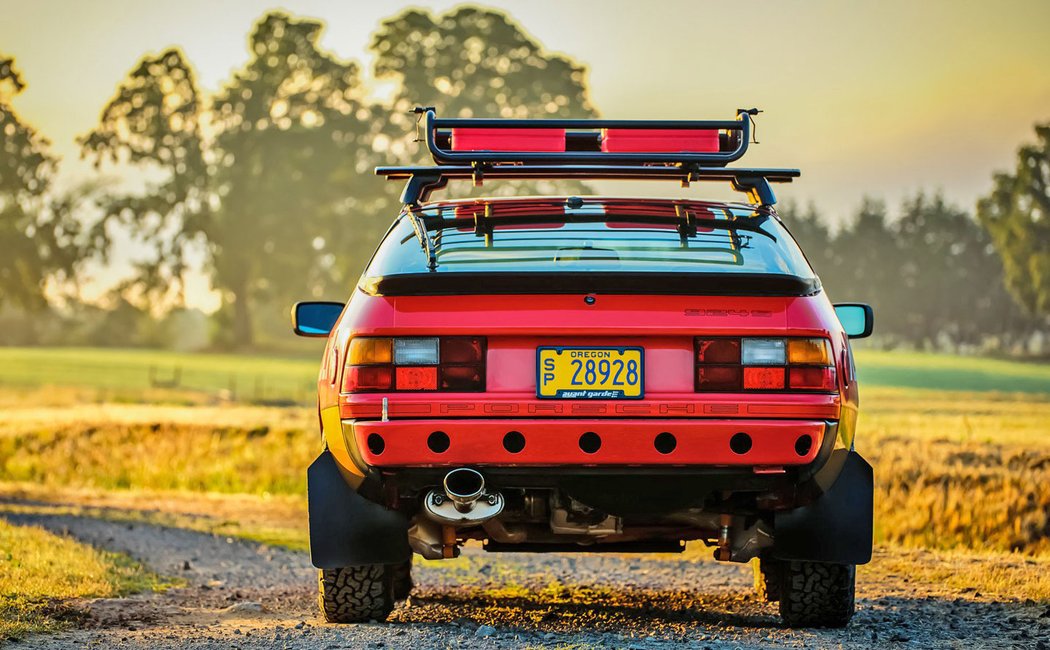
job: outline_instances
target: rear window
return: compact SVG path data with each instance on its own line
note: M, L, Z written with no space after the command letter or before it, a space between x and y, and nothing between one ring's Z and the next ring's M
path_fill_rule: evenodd
M492 234L476 234L472 219L428 220L436 268L429 271L426 258L409 219L402 216L381 244L365 275L366 280L406 274L516 273L613 274L775 274L813 280L814 274L792 237L776 219L766 215L739 215L727 210L724 218L698 220L695 234L682 235L673 221L646 224L643 216L634 221L630 215L616 215L615 221L584 223L515 223L515 217L489 219Z

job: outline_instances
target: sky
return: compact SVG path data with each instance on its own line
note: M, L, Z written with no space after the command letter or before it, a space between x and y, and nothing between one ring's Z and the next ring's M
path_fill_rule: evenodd
M813 203L833 220L848 218L866 195L883 199L892 207L920 189L943 192L950 201L969 209L991 187L992 172L1010 168L1018 145L1033 138L1032 124L1050 121L1050 1L894 0L874 2L796 1L774 2L495 0L482 5L505 10L549 50L568 55L587 67L592 103L608 118L718 119L731 117L737 107L759 106L758 145L749 150L746 165L800 167L804 175L794 185L777 187L780 198ZM63 180L69 184L92 174L79 159L74 137L90 130L121 79L142 56L176 44L185 50L206 89L216 89L248 60L247 35L254 21L274 7L327 22L322 44L338 55L368 64L367 43L380 21L409 6L441 12L461 3L438 1L412 3L302 0L280 3L249 0L154 2L119 0L0 0L0 53L14 56L29 88L14 101L20 116L42 130L63 160ZM600 189L620 194L668 194L654 189L608 185Z

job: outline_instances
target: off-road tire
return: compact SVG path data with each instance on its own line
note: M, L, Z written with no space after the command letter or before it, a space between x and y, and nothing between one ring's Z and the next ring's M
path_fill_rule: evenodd
M409 597L414 587L411 575L412 562L411 558L400 565L393 565L387 568L392 574L393 586L392 584L393 596L396 601L403 601Z
M361 565L334 569L319 569L319 606L324 619L331 623L346 623L374 621L384 621L394 607L393 573L386 565Z
M855 565L848 565L786 560L783 564L780 600L780 612L783 622L790 627L845 627L854 613L855 603Z
M786 562L769 557L756 557L751 561L753 570L755 590L758 598L764 602L778 602L781 598L781 586L783 579L784 566Z

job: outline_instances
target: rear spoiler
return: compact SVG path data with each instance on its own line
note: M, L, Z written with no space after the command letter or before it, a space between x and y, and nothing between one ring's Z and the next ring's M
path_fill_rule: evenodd
M729 182L734 190L746 193L751 204L767 208L777 202L769 183L785 183L801 175L798 169L729 168L725 165L740 159L748 151L756 109L738 109L735 119L687 121L637 120L437 118L433 107L416 108L434 166L377 166L375 173L388 179L407 181L400 200L407 206L418 206L429 199L431 192L445 187L450 180L470 180L477 186L488 180L563 179L672 180L686 188L690 183L708 181Z

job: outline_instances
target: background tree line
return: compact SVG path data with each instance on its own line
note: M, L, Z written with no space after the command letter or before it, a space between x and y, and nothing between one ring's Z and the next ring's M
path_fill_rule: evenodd
M142 180L133 192L101 182L60 193L51 188L57 166L46 140L13 112L9 100L25 86L11 59L0 56L0 251L0 342L234 347L271 344L286 337L288 304L307 296L343 299L396 211L399 188L371 175L372 166L415 161L412 106L433 104L445 115L593 117L598 114L588 99L585 67L564 56L548 52L504 13L463 6L439 15L411 9L382 22L370 42L373 78L392 84L393 92L380 100L370 95L357 62L343 60L319 45L322 23L274 11L262 17L249 34L250 59L213 94L201 90L191 62L177 47L144 56L118 84L96 127L80 139L83 155L98 165L100 179L115 172ZM882 344L963 349L1019 350L1045 325L1050 306L1050 194L1050 127L1038 127L1037 144L1021 149L1016 171L995 176L995 191L979 204L976 218L934 196L919 194L903 203L899 219L889 221L884 205L866 199L855 216L836 229L812 207L788 206L781 211L835 300L868 300L876 306ZM76 287L93 265L105 264L119 234L131 234L139 253L134 273L99 306L80 303ZM183 308L184 280L194 260L201 260L213 286L222 293L222 308L209 318Z

